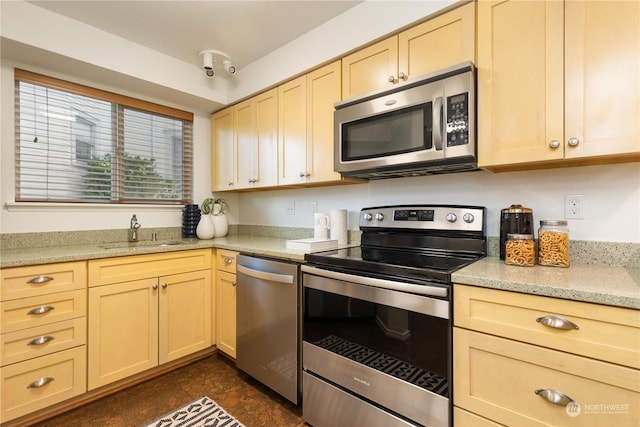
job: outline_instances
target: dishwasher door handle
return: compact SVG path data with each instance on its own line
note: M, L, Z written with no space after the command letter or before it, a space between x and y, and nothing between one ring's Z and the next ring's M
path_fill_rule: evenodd
M237 271L242 273L248 276L268 281L289 284L294 284L294 276L292 275L272 273L253 269L246 267L242 265L237 265Z

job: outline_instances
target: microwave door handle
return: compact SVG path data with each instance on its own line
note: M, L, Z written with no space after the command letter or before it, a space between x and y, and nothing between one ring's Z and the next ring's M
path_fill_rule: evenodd
M443 124L442 120L443 108L443 97L436 97L433 102L432 117L432 140L436 151L443 151Z

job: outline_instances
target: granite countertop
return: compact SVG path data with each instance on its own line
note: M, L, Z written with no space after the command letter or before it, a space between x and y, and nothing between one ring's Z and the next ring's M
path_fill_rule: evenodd
M630 308L640 309L640 268L594 264L572 263L570 267L566 268L538 266L528 267L513 266L507 265L497 257L487 257L453 273L452 280L456 283L544 296Z
M570 268L560 268L539 266L529 267L509 266L497 257L489 256L453 273L452 278L454 283L478 286L497 289L629 308L640 309L640 268L611 265L572 262ZM130 245L126 243L82 244L63 246L36 247L3 250L0 254L0 267L5 268L51 263L97 259L104 258L207 248L225 249L260 256L279 258L299 262L304 262L305 251L286 249L286 238L259 236L248 234L235 234L209 240L187 239L170 239L170 242L179 242L179 244L158 246L161 242L141 242Z
M245 253L291 260L299 262L304 262L305 251L286 249L286 239L281 238L246 235L231 235L224 237L216 238L209 240L187 239L173 239L169 241L128 243L114 243L78 245L39 247L3 250L0 254L0 268L16 267L43 264L115 257L208 248L215 248L226 249ZM165 246L159 246L163 243L169 243Z

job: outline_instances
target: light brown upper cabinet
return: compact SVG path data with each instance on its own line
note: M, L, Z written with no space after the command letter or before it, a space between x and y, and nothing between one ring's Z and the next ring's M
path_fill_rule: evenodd
M211 162L212 166L211 177L211 188L213 192L218 191L233 190L235 182L235 155L234 138L233 107L230 107L215 113L211 117Z
M640 3L623 1L594 2L590 1L525 1L479 1L478 6L478 139L479 165L492 171L517 170L570 165L640 161Z
M341 176L333 171L333 120L334 104L341 100L341 90L340 61L334 62L281 85L278 89L279 127L279 185L324 183L334 181L340 182Z
M342 94L345 99L416 77L467 61L475 62L475 3L472 2L448 12L405 31L348 55L342 61Z
M277 164L278 106L277 89L272 89L234 106L235 162L235 171L234 190L273 186L277 185Z

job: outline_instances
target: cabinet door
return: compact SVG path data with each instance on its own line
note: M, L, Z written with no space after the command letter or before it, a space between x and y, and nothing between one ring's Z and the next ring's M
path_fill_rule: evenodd
M567 1L565 5L566 26L565 39L565 157L570 158L635 153L637 158L640 148L640 1ZM573 147L567 143L572 138L576 138L579 144Z
M477 3L478 13L478 142L479 166L486 167L562 159L563 121L563 2L549 1L482 1ZM550 148L550 141L558 141L559 148Z
M212 162L211 181L212 191L233 190L234 178L235 157L234 150L233 119L233 108L230 107L212 115L211 122L211 132L212 146L211 150Z
M279 149L279 176L278 181L280 185L301 183L305 182L307 173L306 156L306 139L307 135L306 128L306 76L302 76L280 86L278 90L278 107L279 113L278 117L279 125L278 129Z
M257 180L253 185L259 187L276 186L278 183L278 92L276 88L256 96L256 106L257 147L255 151L257 172L253 178Z
M217 340L216 345L219 350L234 358L236 357L236 275L222 271L217 271L216 278L216 284L217 300L216 314Z
M307 148L307 163L310 174L309 182L318 182L338 180L342 177L334 171L334 130L333 126L334 104L341 100L341 61L337 61L312 72L307 75Z
M255 99L250 99L233 106L233 112L234 134L236 150L236 156L234 160L236 174L234 180L234 189L253 187L253 181L257 176L257 170L256 166L257 156L256 150L258 145L256 128Z
M168 276L159 278L160 289L159 308L159 364L174 360L211 346L211 287L211 270L203 270L194 272Z
M398 72L403 73L409 78L437 71L450 66L467 61L475 62L475 2L472 2L403 32L399 34L398 43Z
M342 96L345 99L377 89L393 85L397 77L398 65L398 36L393 36L351 54L342 59Z
M158 279L154 278L89 288L88 345L88 389L91 390L148 369L158 365Z

